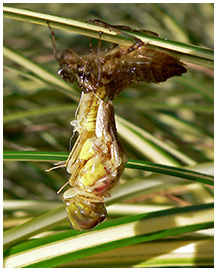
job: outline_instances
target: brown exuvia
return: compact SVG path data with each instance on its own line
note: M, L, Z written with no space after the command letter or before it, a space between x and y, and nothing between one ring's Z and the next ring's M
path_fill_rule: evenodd
M155 49L149 49L140 42L138 42L130 47L121 46L109 51L97 53L91 53L85 56L81 57L74 52L68 49L64 51L58 61L60 66L59 73L65 81L72 83L76 81L81 89L85 92L95 92L100 87L104 86L107 91L109 99L114 99L118 93L131 84L136 82L157 83L164 82L169 78L175 76L179 76L186 72L186 69L181 61L177 58L168 54Z

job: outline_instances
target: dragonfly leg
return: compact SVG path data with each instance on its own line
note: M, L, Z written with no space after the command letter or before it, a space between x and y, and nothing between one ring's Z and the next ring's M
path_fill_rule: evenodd
M55 163L53 167L50 168L45 170L45 172L49 172L55 169L60 168L66 167L67 163L66 165L66 161L60 161L62 162Z
M64 188L69 184L69 181L65 183L57 192L58 195L63 189Z

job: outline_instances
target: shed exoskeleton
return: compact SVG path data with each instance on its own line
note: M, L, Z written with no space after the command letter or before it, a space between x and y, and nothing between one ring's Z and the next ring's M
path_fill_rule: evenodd
M54 46L55 55L60 67L58 73L64 80L70 83L77 82L82 91L81 97L78 108L76 111L76 118L71 123L74 129L74 132L78 132L78 137L72 149L66 162L61 162L55 165L52 169L60 167L66 167L67 171L70 175L68 182L58 191L60 192L67 184L70 187L63 193L63 199L66 203L68 217L73 227L78 230L86 229L91 229L103 221L106 217L106 209L103 201L110 196L109 192L117 183L124 169L127 159L119 140L116 128L114 113L112 102L118 94L125 88L131 84L136 82L157 83L164 82L169 78L175 76L180 76L187 71L183 63L177 58L159 50L147 48L143 42L136 38L136 43L130 47L123 46L119 46L109 51L93 53L94 52L82 57L68 49L63 52L59 59L56 55L56 50ZM95 19L94 23L113 29L135 32L139 32L137 31L124 26L116 27ZM158 34L148 31L144 31L155 36ZM145 32L142 30L139 30L140 34Z

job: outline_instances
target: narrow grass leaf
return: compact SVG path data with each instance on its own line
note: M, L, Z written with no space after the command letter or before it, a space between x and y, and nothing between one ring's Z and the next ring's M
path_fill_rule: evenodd
M170 165L175 166L180 165L179 160L188 165L194 165L196 162L185 154L174 148L173 148L164 142L158 139L143 129L142 129L135 125L120 117L116 117L117 119L117 123L119 134L126 140L135 147L138 151L142 153L152 161Z
M66 104L59 106L42 108L31 110L19 112L14 113L3 116L3 123L5 124L17 121L19 121L26 118L34 118L47 115L60 114L60 113L71 112L74 114L76 107L76 105L74 104Z
M213 266L214 256L214 241L210 238L199 240L193 237L185 240L170 237L170 240L158 240L114 249L77 260L58 266L60 268L113 268L134 267L138 268L145 267L166 267L170 266L177 267L198 267L198 265L201 267Z
M99 32L103 32L102 39L105 40L124 45L129 45L135 42L134 36L140 39L149 45L146 46L153 46L163 48L167 50L175 52L179 56L181 55L182 59L190 62L209 67L213 67L214 59L214 54L213 50L197 46L162 39L158 37L143 34L139 34L132 33L128 31L121 31L117 32L112 30L105 27L94 25L89 23L85 23L80 21L51 15L23 9L9 7L3 6L3 12L4 16L18 20L39 24L48 26L46 25L49 20L50 25L57 28L71 31L78 34L85 35L90 37L99 38Z
M133 160L129 160L126 166L127 168L136 169L158 173L178 177L203 183L205 184L214 185L214 180L213 176L208 175L193 171L182 168L171 166L150 163L142 161ZM46 152L16 151L4 151L3 159L6 161L38 161L42 162L47 161L57 162L66 160L68 155L65 153Z
M209 175L203 174L185 169L184 168L180 168L164 165L154 164L143 162L135 161L131 160L126 166L128 168L139 169L141 170L154 172L171 176L179 177L185 179L191 180L202 183L210 185L214 185L214 177Z
M207 205L193 206L181 208L176 208L149 214L144 214L126 217L122 219L118 219L113 221L109 221L100 226L95 230L75 236L60 240L34 248L34 253L32 253L32 249L17 253L13 255L5 257L4 262L5 268L20 267L52 267L62 263L77 259L85 256L94 254L98 252L131 244L139 243L155 238L162 238L168 236L168 230L170 230L174 236L174 229L179 234L185 232L185 228L190 226L191 227L201 228L213 227L213 204L205 204ZM149 235L152 233L158 234L154 238Z
M70 96L72 98L77 101L79 100L79 93L74 90L73 86L70 85L64 81L62 79L51 73L44 68L30 60L13 50L8 47L4 46L3 47L3 52L4 56L10 59L16 63L27 69L37 76L43 81L56 86L59 90L64 92L65 94Z

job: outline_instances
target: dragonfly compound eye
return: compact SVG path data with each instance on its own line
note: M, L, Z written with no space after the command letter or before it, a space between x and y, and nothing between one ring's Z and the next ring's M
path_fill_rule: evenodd
M67 207L67 209L68 217L71 223L73 228L77 230L88 230L93 228L103 221L106 217L107 212L105 207L103 203L91 203L87 201L83 200L80 201L76 200L76 202L70 203L66 203Z

